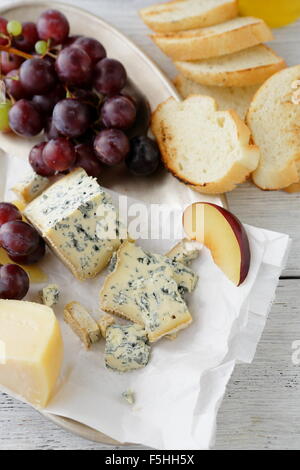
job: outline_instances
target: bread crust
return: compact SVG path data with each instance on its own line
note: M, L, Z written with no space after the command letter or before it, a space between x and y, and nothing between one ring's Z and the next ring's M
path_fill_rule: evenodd
M140 16L147 26L154 31L163 33L174 32L215 25L236 17L238 14L238 5L237 0L228 0L227 4L220 5L200 15L187 17L177 21L172 21L158 22L152 19L153 16L158 14L162 5L161 3L144 8L139 11ZM178 3L185 0L173 0L165 3L166 9L171 8ZM160 6L159 10L156 9Z
M257 22L241 26L238 28L213 35L205 35L205 32L199 31L198 35L194 32L189 35L188 32L184 34L174 34L164 35L160 34L154 35L150 35L152 39L161 50L171 58L176 61L189 61L205 59L230 54L259 44L266 41L270 41L274 39L273 35L270 29L263 20L257 19Z
M252 175L252 180L256 186L263 190L278 190L283 189L287 192L291 193L300 191L299 170L298 170L300 159L300 143L299 146L299 151L294 154L286 163L285 167L279 170L269 171L267 175L262 173L259 165ZM255 133L252 124L254 118L255 104L261 93L265 92L276 77L277 76L272 76L261 86L255 94L251 103L246 117L246 121L249 127L252 132L253 140L256 144L255 139ZM299 78L300 76L300 65L288 68L287 71L292 69L299 71ZM300 137L298 131L297 136ZM300 105L294 105L299 107ZM299 119L300 117L300 111L299 113ZM298 128L297 123L296 126Z
M244 162L235 162L227 173L227 174L218 180L199 184L197 181L193 181L187 178L184 174L179 172L174 166L172 157L169 151L166 136L166 130L163 121L160 120L159 115L161 108L170 100L174 98L170 98L159 105L152 115L152 131L158 142L162 156L163 163L169 172L180 181L200 193L217 194L228 192L232 190L239 184L245 181L258 165L259 157L259 150L257 146L250 144L250 131L234 110L228 110L227 113L229 113L235 124L238 138L245 146L245 155ZM216 101L210 97L214 104L216 112L218 108ZM191 95L188 99L192 98L199 95Z
M287 66L285 62L281 57L280 60L276 63L258 67L236 71L226 72L218 72L209 74L200 72L194 73L189 70L187 70L182 62L175 62L176 68L186 77L200 84L227 87L242 87L260 84L273 75Z

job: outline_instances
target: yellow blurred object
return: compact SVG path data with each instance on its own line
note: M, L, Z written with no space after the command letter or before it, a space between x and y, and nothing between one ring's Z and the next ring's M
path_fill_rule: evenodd
M49 279L48 278L47 274L42 271L38 266L39 265L20 265L27 273L32 283L41 283L45 282ZM9 257L6 252L3 248L0 248L0 265L11 264L17 264L12 261Z
M16 200L11 203L13 204L18 208L20 212L23 212L25 210L26 206L26 205L23 201L19 200Z
M300 0L239 0L239 4L240 14L244 16L255 16L264 19L270 27L277 28L291 23L300 17Z

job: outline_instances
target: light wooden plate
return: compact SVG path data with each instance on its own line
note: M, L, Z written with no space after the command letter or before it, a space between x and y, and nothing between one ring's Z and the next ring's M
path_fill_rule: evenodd
M152 109L172 95L176 100L180 100L178 93L172 84L153 61L146 56L131 40L103 20L79 8L59 2L36 2L22 1L12 6L1 6L0 14L9 19L16 19L22 21L35 21L42 11L48 8L57 8L67 16L71 26L71 34L77 34L88 35L101 41L107 49L110 56L119 60L123 63L135 85L139 90L144 91ZM94 430L82 424L66 418L44 413L47 418L65 429L90 440L109 445L124 445L112 439L100 432ZM16 137L2 135L0 137L0 147L6 152L22 158L26 158L35 140L26 140ZM171 175L164 173L155 184L156 203L161 201L161 195L166 192L166 184L169 185L170 191L175 190L177 182ZM153 192L154 181L150 178L148 184L144 179L140 182L135 180L136 189L133 193L130 187L130 196L137 197L141 194ZM113 189L123 192L128 190L128 183L122 174L122 186L114 182ZM204 200L212 200L218 204L226 205L225 199L218 197L204 198Z

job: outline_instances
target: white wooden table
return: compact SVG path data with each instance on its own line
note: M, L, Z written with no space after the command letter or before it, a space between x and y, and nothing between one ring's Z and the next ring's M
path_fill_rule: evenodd
M216 449L300 449L300 408L299 404L300 384L300 367L292 363L292 342L300 339L300 305L298 300L300 291L300 194L289 195L283 192L263 192L248 183L228 195L230 207L244 222L269 229L288 233L294 239L287 267L280 282L276 298L271 312L254 361L251 365L241 365L237 366L228 387L218 418ZM39 413L7 396L0 393L0 449L105 449L106 447L85 440L66 432L44 418ZM130 37L172 77L176 73L171 63L153 44L147 36L149 32L137 15L137 10L143 6L151 4L153 0L72 0L64 0L66 2L83 7L110 22ZM276 33L277 38L273 46L292 66L300 62L300 22ZM0 0L0 6L8 2Z

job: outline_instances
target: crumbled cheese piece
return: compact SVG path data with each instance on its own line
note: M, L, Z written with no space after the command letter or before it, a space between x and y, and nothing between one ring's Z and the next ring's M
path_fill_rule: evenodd
M96 321L92 317L86 309L79 302L73 301L65 306L64 311L64 319L66 323L68 323L74 332L80 339L87 349L90 348L91 344L95 343L99 341L101 336L100 329Z
M122 393L122 396L126 402L127 401L130 405L133 405L135 402L135 395L134 393L130 388Z
M115 325L108 327L106 336L105 359L106 367L115 371L124 372L142 368L146 366L149 360L150 350L150 346L147 344L148 340L145 330L139 325Z
M50 307L57 304L59 300L59 297L60 293L58 285L54 284L50 284L48 285L42 289L41 294L42 303Z

